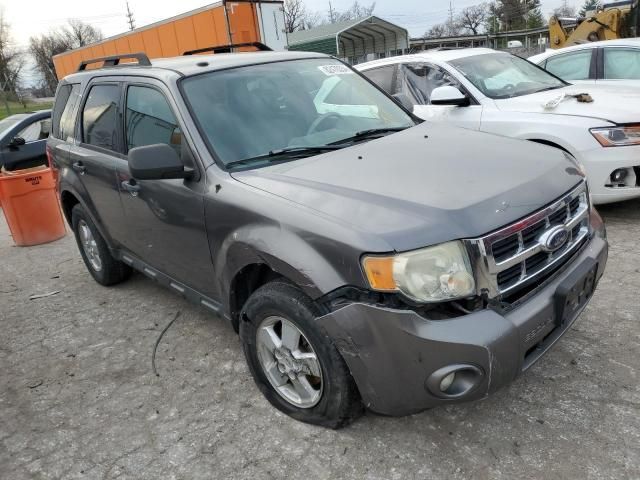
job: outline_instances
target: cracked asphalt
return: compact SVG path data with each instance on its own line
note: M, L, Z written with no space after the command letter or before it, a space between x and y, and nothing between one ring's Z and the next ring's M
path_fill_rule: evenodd
M484 401L435 409L405 418L389 418L368 414L346 429L333 431L298 423L272 408L255 387L244 361L239 341L229 324L138 275L118 287L104 288L95 283L84 268L71 233L55 243L29 248L13 247L5 222L0 222L0 478L10 480L33 479L217 479L235 478L348 479L640 479L640 303L640 200L600 208L607 224L611 246L608 268L591 303L575 325L548 355L511 385ZM182 314L160 342L156 358L159 378L151 372L151 352L159 333L179 310ZM29 301L30 295L57 292L53 295Z

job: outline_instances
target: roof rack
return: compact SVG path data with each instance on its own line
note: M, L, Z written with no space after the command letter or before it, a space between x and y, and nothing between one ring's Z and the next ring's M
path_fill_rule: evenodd
M191 55L208 52L211 52L215 54L222 53L232 53L233 49L237 48L248 47L255 47L259 51L272 51L272 49L266 45L260 42L247 42L245 43L231 44L215 46L207 47L194 50L187 51L182 54L185 55Z
M132 53L116 55L87 60L83 60L80 64L77 70L78 72L86 70L87 66L95 63L104 62L101 68L115 66L119 65L121 60L130 58L137 60L137 66L151 66L151 63L146 53Z

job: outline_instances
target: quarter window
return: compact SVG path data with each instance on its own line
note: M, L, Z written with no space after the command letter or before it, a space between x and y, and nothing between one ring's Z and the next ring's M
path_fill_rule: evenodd
M604 48L604 79L640 79L640 50L636 49L616 48Z
M589 75L592 55L591 49L570 54L561 55L547 59L546 70L565 80L584 80L589 79Z
M366 77L370 79L373 83L377 85L385 91L390 94L394 94L394 80L396 69L396 65L390 65L382 67L369 70L362 72Z
M114 151L118 151L118 108L120 93L120 87L117 85L96 85L91 88L83 112L83 139L84 143Z
M182 135L176 119L166 99L162 93L154 88L138 86L130 86L128 89L126 109L126 137L127 149L148 145L159 144L167 144L174 148L179 155L181 153Z
M52 114L52 136L59 139L66 140L69 136L73 137L75 122L75 111L80 98L80 84L74 84L72 85L63 85L58 92Z

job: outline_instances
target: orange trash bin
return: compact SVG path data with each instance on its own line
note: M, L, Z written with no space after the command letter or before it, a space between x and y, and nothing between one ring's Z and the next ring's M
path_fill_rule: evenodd
M53 173L50 168L41 167L0 173L0 204L12 235L17 246L31 246L54 241L64 236L66 232L63 216L60 208Z

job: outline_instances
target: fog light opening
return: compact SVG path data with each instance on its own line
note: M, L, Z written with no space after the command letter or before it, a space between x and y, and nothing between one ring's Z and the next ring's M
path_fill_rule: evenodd
M628 169L623 168L621 169L617 169L612 172L610 176L612 182L615 183L623 183L626 178L627 178L628 174Z
M441 368L429 376L424 387L434 395L441 398L455 399L463 397L475 390L482 382L484 375L483 371L479 368L475 366L467 364L455 364Z

